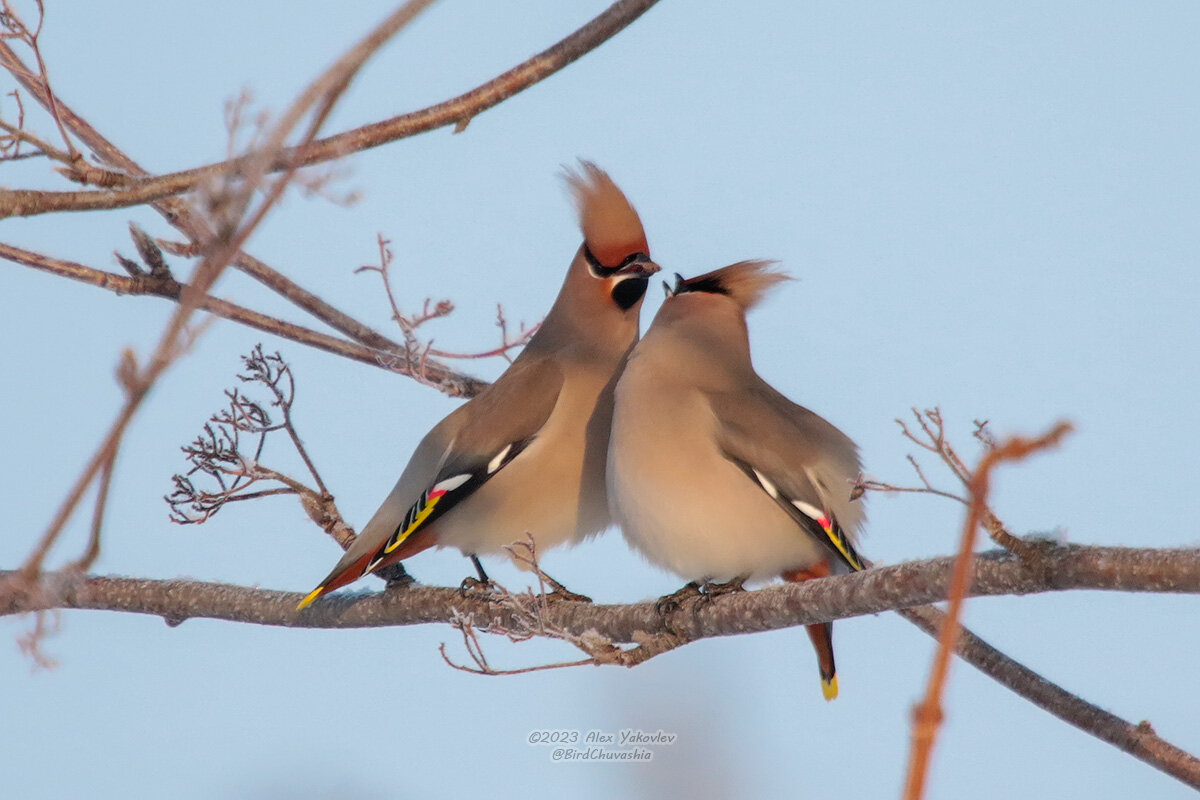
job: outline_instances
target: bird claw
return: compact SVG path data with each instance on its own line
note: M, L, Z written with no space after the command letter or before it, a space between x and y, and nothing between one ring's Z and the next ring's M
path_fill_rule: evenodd
M709 581L705 582L699 589L704 602L709 602L716 597L729 594L745 591L745 583L748 578L744 576L737 577L725 583L720 583Z
M699 584L693 581L686 584L677 591L659 598L655 604L656 611L661 615L668 615L682 608L686 603L693 602L703 595Z
M738 592L745 591L744 584L748 578L744 576L735 578L725 583L706 581L702 584L694 581L687 584L672 594L661 597L655 604L657 612L662 615L668 615L682 608L686 605L697 607L708 603L717 597Z
M408 573L402 562L397 562L374 572L374 574L386 582L386 589L389 590L408 587L415 583L415 579L412 575Z
M480 580L472 576L468 576L461 581L458 591L460 596L464 599L473 599L491 602L498 599L498 591L494 583L489 580Z
M544 597L557 601L593 603L593 601L590 597L574 592L568 589L556 580L542 572L541 577L542 581L550 587L550 591L544 593Z

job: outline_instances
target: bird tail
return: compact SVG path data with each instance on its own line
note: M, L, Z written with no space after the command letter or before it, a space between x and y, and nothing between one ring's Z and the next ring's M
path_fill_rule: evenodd
M822 692L825 700L830 701L838 697L838 683L832 641L832 623L827 622L806 626L806 630L817 655Z
M297 605L297 610L302 610L306 608L327 592L331 592L356 580L364 574L367 570L372 554L368 553L346 564L339 563L325 579Z
M828 701L835 699L838 695L838 682L832 642L832 623L827 622L805 626L806 630L816 652L823 696ZM824 561L806 569L788 570L781 575L786 582L797 582L829 576L831 571L829 561Z
M386 552L386 542L375 550L358 555L351 549L324 580L298 604L297 610L305 609L323 595L355 581L363 576L411 557L435 544L435 540L430 528L426 527L419 530L414 534L400 540L399 546L390 553Z

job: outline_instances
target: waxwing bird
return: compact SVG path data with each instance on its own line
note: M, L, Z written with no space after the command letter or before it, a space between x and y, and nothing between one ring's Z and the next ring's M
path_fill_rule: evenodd
M540 551L560 544L576 543L610 525L604 473L616 379L638 337L640 306L651 274L660 269L652 261L639 215L609 176L593 164L582 161L580 169L565 176L577 204L584 241L571 263L559 294L537 333L497 381L437 424L421 441L390 494L328 576L298 606L302 609L324 594L435 545L457 547L467 556L502 553L503 547L532 534Z
M696 584L722 580L739 589L743 580L778 578L793 581L864 568L851 540L864 520L860 503L851 501L852 483L861 470L856 445L825 419L787 399L763 380L752 367L745 314L771 288L787 278L768 262L746 261L676 283L626 365L617 388L607 473L610 507L628 542L650 561ZM830 624L807 626L818 656L823 692L827 700L838 694Z

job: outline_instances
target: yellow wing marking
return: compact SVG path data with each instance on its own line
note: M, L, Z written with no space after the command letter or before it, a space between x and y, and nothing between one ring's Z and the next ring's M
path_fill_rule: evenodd
M298 604L297 609L298 611L304 609L313 603L324 591L324 586L315 589L311 592Z
M862 570L863 566L856 556L845 544L841 537L835 533L831 521L830 523L827 518L820 524L828 538L851 566L856 570ZM836 695L836 686L834 690Z
M402 533L395 537L384 549L385 554L391 553L424 523L444 495L445 492L431 496Z

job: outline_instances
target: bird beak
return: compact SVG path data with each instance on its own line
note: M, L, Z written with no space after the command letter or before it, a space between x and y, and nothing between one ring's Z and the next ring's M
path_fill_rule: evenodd
M648 256L640 254L622 267L616 274L623 277L634 276L647 277L655 273L660 271L661 267L654 262L650 260Z
M664 292L664 298L668 299L674 296L674 292L668 282L664 281L663 280L662 284Z

